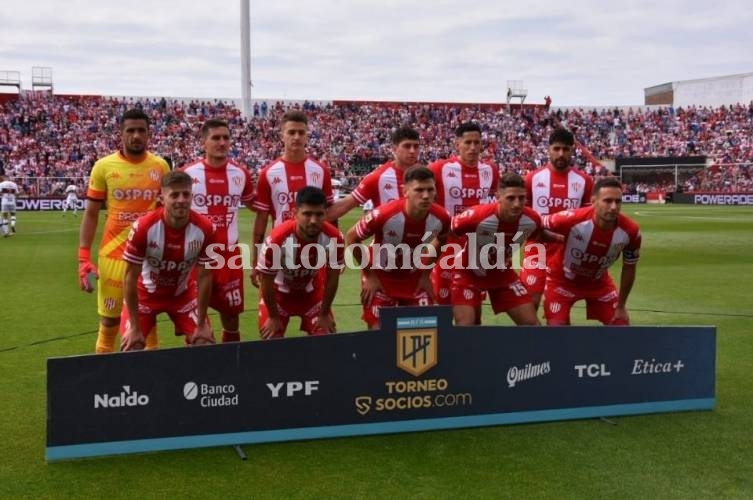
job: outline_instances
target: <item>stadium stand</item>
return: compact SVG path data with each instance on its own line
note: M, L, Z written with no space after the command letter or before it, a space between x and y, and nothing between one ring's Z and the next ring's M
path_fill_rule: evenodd
M607 175L607 169L599 161L625 157L707 155L715 164L684 182L684 191L752 190L750 165L753 161L753 104L718 107L663 108L566 109L532 105L497 105L433 103L391 103L379 102L283 103L255 106L253 116L245 120L236 105L221 101L187 101L162 98L135 99L80 95L74 96L37 92L0 99L0 169L19 184L26 196L59 195L71 179L83 186L94 161L118 147L117 117L127 108L141 106L153 119L150 149L168 159L174 165L181 165L201 155L198 137L199 124L211 116L229 121L234 142L231 155L255 172L282 152L277 132L280 117L287 108L302 108L310 115L310 153L330 164L334 178L351 187L374 166L390 158L390 133L394 127L409 123L421 132L423 145L420 161L427 162L453 154L452 131L459 123L471 120L479 122L484 130L487 158L502 169L522 173L547 162L547 137L553 127L561 124L573 130L579 144L575 158L577 165L592 175ZM625 187L630 190L672 190L673 180L659 175L651 183Z

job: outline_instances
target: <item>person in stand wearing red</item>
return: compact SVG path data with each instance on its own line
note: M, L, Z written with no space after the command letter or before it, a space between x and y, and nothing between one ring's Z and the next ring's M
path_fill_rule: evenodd
M429 167L435 176L437 187L436 203L443 206L452 217L458 215L468 208L478 205L491 202L498 188L499 170L494 165L481 161L482 143L482 129L477 123L467 122L458 126L455 131L455 139L458 155L432 163ZM456 243L458 245L448 245L431 275L434 293L439 304L450 305L454 304L450 291L453 278L454 251L464 243L464 238L451 234L448 239L449 244ZM479 321L481 312L480 304L477 312Z
M243 270L240 250L237 246L239 238L238 218L240 205L244 204L250 210L253 197L253 184L247 168L229 159L228 154L231 138L228 123L221 120L211 119L202 124L201 137L205 154L203 158L181 168L185 172L193 178L193 190L192 209L204 215L212 221L217 231L217 241L224 246L217 253L221 255L226 265L212 269L213 277L213 287L210 307L218 311L222 327L222 342L240 341L239 316L244 310Z
M477 205L452 218L452 235L462 237L463 247L457 258L460 264L454 269L451 286L451 300L456 325L463 326L481 324L479 313L483 299L483 292L487 292L495 315L505 311L517 325L540 325L531 298L512 266L512 258L514 246L520 247L527 238L534 237L540 233L541 219L535 211L525 206L526 194L524 180L518 174L506 173L500 179L498 200L493 203Z
M542 216L556 213L563 210L574 209L589 205L593 186L593 178L571 166L575 143L575 137L568 129L557 128L549 136L549 163L526 176L527 204ZM538 309L546 279L546 269L552 256L556 253L559 243L552 242L545 244L546 250L547 262L539 262L538 253L528 248L525 253L525 260L527 264L522 271L521 278L532 297L535 308Z
M156 323L156 315L166 312L174 323L176 335L184 335L187 344L194 345L215 343L207 315L212 286L212 272L205 266L214 262L207 252L207 247L215 243L215 231L210 220L190 209L192 197L191 189L192 179L187 173L172 170L162 178L159 199L163 205L135 221L129 234L123 256L126 263L124 282L124 296L125 302L120 323L121 327L121 351L144 350L146 340ZM194 267L198 267L198 285L193 273Z
M363 305L363 318L370 329L377 329L379 325L379 310L383 307L430 305L434 303L430 277L430 266L437 257L439 248L445 241L450 228L450 218L445 209L434 203L436 188L433 174L426 166L415 165L405 172L402 198L386 203L365 216L346 233L346 246L353 247L354 258L362 269L362 281L361 301ZM433 245L433 258L424 259L416 255L424 245ZM366 256L360 243L372 236L374 240Z
M403 181L406 170L417 163L420 145L418 131L404 125L394 131L391 138L393 146L394 159L381 165L362 179L356 188L349 194L329 208L327 216L329 221L335 221L347 213L357 205L366 203L370 199L373 204L372 209L401 197L403 190Z
M543 216L544 227L564 236L565 241L550 260L544 295L544 309L548 325L569 325L572 305L579 300L586 300L587 319L595 319L606 325L628 325L630 321L626 305L635 280L641 245L641 233L637 223L621 213L622 193L620 181L613 177L604 177L597 181L593 189L592 206L573 210L562 211L550 216ZM619 292L607 270L621 255L623 259Z

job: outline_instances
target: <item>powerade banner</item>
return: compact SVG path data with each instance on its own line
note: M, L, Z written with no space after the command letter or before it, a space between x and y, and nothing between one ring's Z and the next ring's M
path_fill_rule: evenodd
M63 210L63 205L66 199L56 198L16 198L16 207L17 211L54 211ZM83 210L85 207L85 199L80 199L76 202L78 210Z
M647 197L645 193L639 193L635 194L622 194L622 202L628 204L643 204L647 203Z
M91 456L250 443L429 430L687 410L711 410L715 404L715 327L453 327L450 308L442 307L383 309L381 331L130 353L48 359L48 410L46 458L50 461Z
M702 205L753 205L753 193L711 193L696 192L692 193L673 193L673 202L676 203Z

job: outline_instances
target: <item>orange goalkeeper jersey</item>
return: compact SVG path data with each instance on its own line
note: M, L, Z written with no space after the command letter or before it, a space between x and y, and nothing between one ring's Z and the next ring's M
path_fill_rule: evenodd
M87 192L87 198L98 201L105 201L107 208L107 216L103 233L99 248L99 255L118 259L122 256L132 223L139 217L156 207L162 176L170 170L166 161L160 157L148 152L143 160L137 163L132 162L120 153L116 152L97 161L92 169Z

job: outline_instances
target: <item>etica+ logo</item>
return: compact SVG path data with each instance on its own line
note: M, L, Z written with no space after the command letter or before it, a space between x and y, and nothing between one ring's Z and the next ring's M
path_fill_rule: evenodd
M113 394L107 393L94 395L94 408L117 408L128 407L145 406L149 404L150 399L148 395L144 394L140 394L136 391L131 392L131 386L125 385L121 387L123 390L118 394Z

